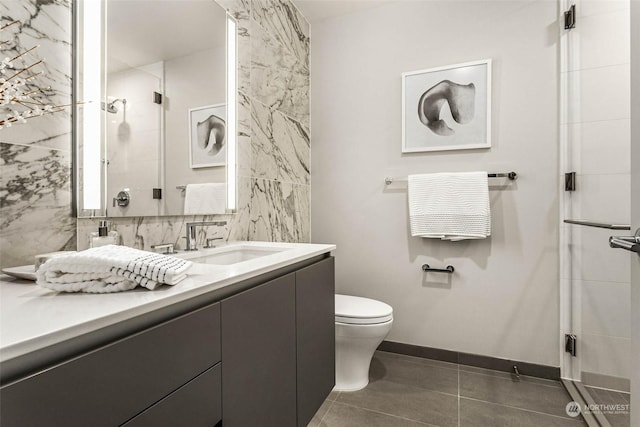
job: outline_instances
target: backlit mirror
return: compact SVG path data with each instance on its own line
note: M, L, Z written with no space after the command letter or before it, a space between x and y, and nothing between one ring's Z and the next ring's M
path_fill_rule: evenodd
M80 103L76 120L78 193L78 216L147 216L212 214L229 212L235 208L235 22L215 0L102 0L77 1L76 97Z

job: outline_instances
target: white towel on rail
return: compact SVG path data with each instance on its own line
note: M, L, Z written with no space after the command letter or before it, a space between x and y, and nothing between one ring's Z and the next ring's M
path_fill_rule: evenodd
M193 262L170 256L140 250L124 246L107 245L67 255L51 258L38 269L37 276L37 282L40 286L57 291L70 292L105 293L124 291L140 286L153 290L160 284L175 285L186 277L186 272Z
M481 239L491 235L491 221L488 188L488 179L487 172L466 172L462 173L443 173L408 175L408 192L411 235L427 238L438 238L446 240Z
M226 206L226 183L204 183L202 184L186 184L184 206L184 215L210 214L224 214Z

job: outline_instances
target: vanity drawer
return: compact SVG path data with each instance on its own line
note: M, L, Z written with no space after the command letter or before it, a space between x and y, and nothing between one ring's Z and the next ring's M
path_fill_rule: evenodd
M123 425L121 427L160 427L167 426L212 427L222 420L221 397L221 368L219 363L169 395Z
M57 365L4 386L0 389L0 424L4 427L17 426L21 427L51 425L60 426L112 426L122 424L182 386L220 361L220 304L214 304L168 321Z

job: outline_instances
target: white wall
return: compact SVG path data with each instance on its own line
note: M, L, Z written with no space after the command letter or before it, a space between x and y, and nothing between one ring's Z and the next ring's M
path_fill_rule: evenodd
M471 2L430 1L426 2L398 2L314 24L311 54L312 166L312 241L337 243L337 292L377 298L394 306L395 324L387 340L558 366L558 194L557 153L558 149L557 4L549 1ZM493 140L491 149L401 155L401 72L493 58ZM493 236L483 241L447 242L409 237L406 188L402 186L385 187L383 177L432 172L474 170L517 171L521 178L514 184L495 181L490 190ZM423 273L419 267L425 262L435 266L455 265L456 272L448 283L447 276Z
M192 169L190 166L188 110L193 108L226 103L226 49L222 47L198 52L165 61L165 127L166 131L165 168L165 214L178 215L184 212L184 191L177 190L175 186L182 186L191 183L225 182L225 167L213 167Z

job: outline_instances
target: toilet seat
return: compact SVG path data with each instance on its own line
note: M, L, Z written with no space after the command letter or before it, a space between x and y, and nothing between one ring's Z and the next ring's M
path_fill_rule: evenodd
M385 323L393 320L393 310L391 306L385 303L375 300L367 298L345 295L335 294L335 322L348 324L361 325L376 324Z

